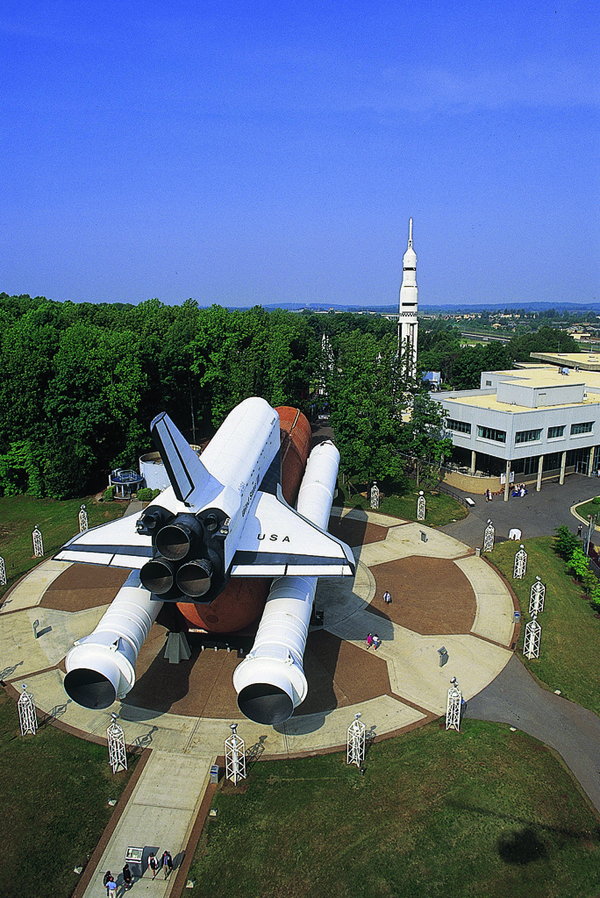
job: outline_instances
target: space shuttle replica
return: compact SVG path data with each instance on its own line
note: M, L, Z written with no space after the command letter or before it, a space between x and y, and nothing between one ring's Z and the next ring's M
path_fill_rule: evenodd
M240 710L256 722L278 724L289 718L308 693L302 662L318 577L354 576L355 562L350 547L326 532L337 476L340 455L331 441L320 444L309 454L310 424L298 410L285 407L276 410L261 398L249 398L231 412L199 458L166 413L159 414L150 426L171 484L138 518L128 516L77 535L57 552L57 560L105 565L133 570L93 633L77 642L66 656L65 691L74 701L87 708L106 708L129 692L135 683L135 663L140 649L164 603L176 603L188 627L212 633L230 633L248 626L263 613L253 648L233 674Z

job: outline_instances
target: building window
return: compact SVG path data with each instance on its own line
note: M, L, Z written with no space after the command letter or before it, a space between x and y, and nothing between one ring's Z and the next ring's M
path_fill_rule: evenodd
M593 429L593 422L585 422L583 423L572 424L570 429L571 435L574 435L587 433L591 433Z
M531 430L516 432L515 439L515 443L524 443L528 442L537 441L540 439L541 431L540 429L534 429L536 430Z
M501 443L506 443L506 432L492 428L479 425L477 429L479 439L480 438L491 440Z
M490 380L486 380L486 386L492 387L492 381Z
M564 425L560 426L554 426L548 428L548 439L553 439L561 437L564 435L565 426Z
M453 419L447 419L446 425L448 429L454 431L462 433L471 434L471 424L466 422L460 421Z

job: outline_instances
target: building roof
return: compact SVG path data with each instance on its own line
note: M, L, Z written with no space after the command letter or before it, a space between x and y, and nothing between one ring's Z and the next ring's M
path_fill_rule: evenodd
M591 372L596 371L600 372L600 353L592 353L588 352L562 353L540 352L535 352L531 353L531 358L540 360L544 362L548 362L559 367L578 368L582 371Z
M567 408L575 406L597 404L600 400L600 371L572 371L568 374L561 374L555 366L543 366L529 364L518 369L482 373L482 383L487 379L493 379L493 386L471 391L458 391L440 394L438 398L468 406L513 413L532 411L532 406L523 404L498 400L498 383L511 383L536 390L555 387L559 388L580 386L582 390L582 399L578 400L571 399L564 402L541 406L547 408Z

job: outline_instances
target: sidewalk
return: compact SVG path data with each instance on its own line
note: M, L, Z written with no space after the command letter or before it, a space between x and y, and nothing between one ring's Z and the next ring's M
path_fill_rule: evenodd
M475 506L463 520L445 525L442 530L472 547L483 546L483 533L488 519L492 520L496 529L496 538L507 539L511 528L521 529L523 539L541 536L552 535L557 527L565 525L575 533L578 522L571 512L572 505L587 501L600 493L600 484L598 479L573 474L568 476L562 486L557 483L544 483L541 492L535 492L535 486L522 498L511 498L506 502L496 496L492 502L486 502L484 496L474 495ZM453 493L465 498L471 494L452 488Z
M166 898L171 894L181 862L209 780L210 768L215 759L195 752L191 754L153 750L121 817L83 894L83 898L98 898L102 893L104 872L108 870L112 872L118 887L118 895L123 892L122 871L126 850L129 846L144 847L143 866L143 878L134 880L135 894ZM159 859L166 849L173 855L174 871L166 880L162 869L154 880L146 866L151 850Z

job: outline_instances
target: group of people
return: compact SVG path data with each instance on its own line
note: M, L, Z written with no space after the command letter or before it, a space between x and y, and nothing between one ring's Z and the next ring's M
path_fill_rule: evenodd
M369 633L366 639L367 649L374 647L375 651L381 644L381 640L377 634L373 634Z
M524 497L528 492L524 483L514 486L512 494L513 497Z
M152 873L152 879L155 879L160 869L164 870L165 880L173 870L173 862L171 854L168 850L165 850L161 858L157 858L152 851L148 858L147 867ZM116 895L117 885L115 879L110 870L104 874L103 883L105 887L108 898L112 898ZM123 884L126 891L132 887L133 883L133 878L131 870L128 863L125 863L122 872Z
M151 852L148 859L148 868L152 873L153 881L161 868L164 870L164 877L166 879L173 869L173 862L172 857L169 851L165 850L161 858L159 859Z
M370 649L372 647L376 650L378 649L382 642L380 638L377 634L373 634L369 632L366 638L367 649ZM386 590L382 596L384 604L388 605L391 604L392 600L390 593Z

